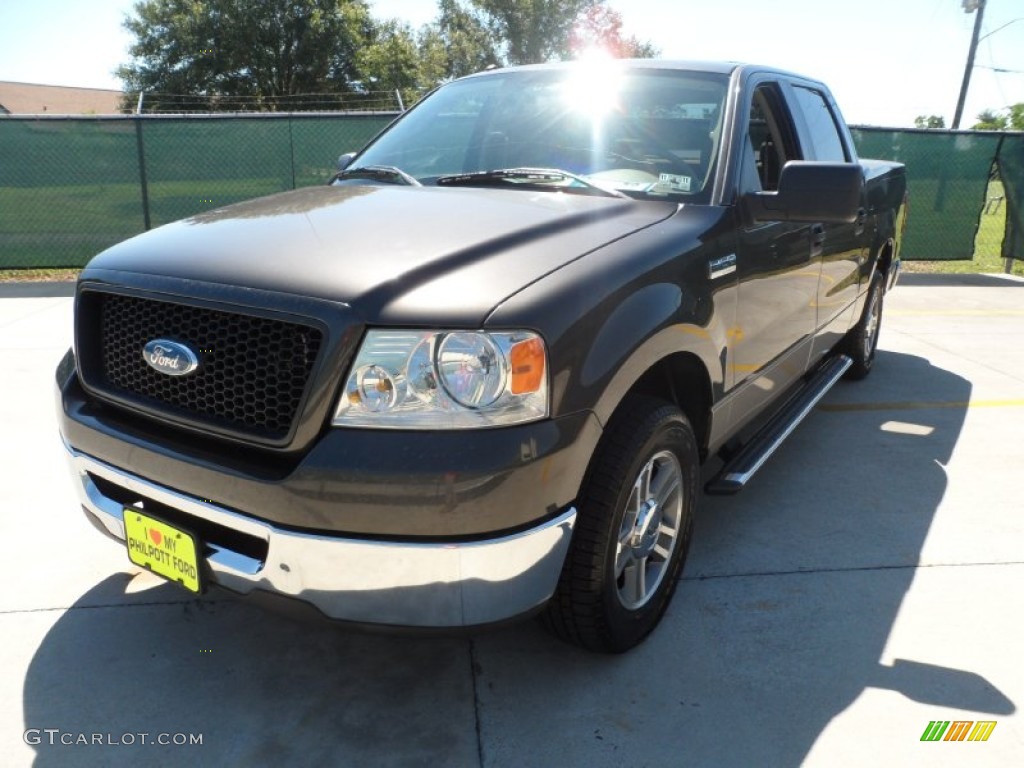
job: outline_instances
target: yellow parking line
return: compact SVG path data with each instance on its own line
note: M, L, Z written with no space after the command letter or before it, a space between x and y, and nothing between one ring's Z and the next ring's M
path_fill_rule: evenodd
M819 410L830 412L845 412L868 411L899 410L954 409L1024 407L1024 399L1010 399L1004 400L946 401L912 401L869 403L827 404L818 406Z

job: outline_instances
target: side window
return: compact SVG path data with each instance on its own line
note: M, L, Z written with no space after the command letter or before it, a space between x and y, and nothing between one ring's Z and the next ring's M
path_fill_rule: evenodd
M815 160L833 162L844 162L849 161L832 111L825 97L821 92L802 86L794 86L793 90L800 109L803 114L809 130L809 137Z
M783 102L776 85L766 84L757 87L752 98L748 128L748 146L744 148L746 154L741 172L741 192L772 191L777 189L781 170L787 161L800 159L789 114L783 106Z

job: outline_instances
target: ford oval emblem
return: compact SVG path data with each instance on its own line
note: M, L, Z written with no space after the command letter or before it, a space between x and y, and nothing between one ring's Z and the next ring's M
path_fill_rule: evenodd
M190 347L185 344L167 339L154 339L145 344L143 351L143 358L150 367L161 373L172 376L185 376L195 371L199 365L199 359L197 355Z

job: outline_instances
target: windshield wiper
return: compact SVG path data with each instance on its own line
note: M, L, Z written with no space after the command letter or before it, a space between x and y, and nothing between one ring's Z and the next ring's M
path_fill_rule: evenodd
M569 190L579 192L585 190L611 197L629 199L627 195L615 190L597 184L571 172L552 168L509 168L442 176L436 179L437 186L502 186L509 182L535 189L542 188L563 191ZM569 180L579 186L554 186L555 184Z
M341 170L332 177L331 182L344 179L366 179L394 183L399 183L412 186L423 186L416 178L394 166L384 165L371 165Z

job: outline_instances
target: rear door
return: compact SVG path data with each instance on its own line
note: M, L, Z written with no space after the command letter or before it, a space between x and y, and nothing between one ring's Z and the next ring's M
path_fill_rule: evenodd
M855 321L854 304L860 290L864 264L869 256L865 236L866 211L862 206L858 220L850 224L814 224L812 235L812 258L821 263L820 278L815 302L817 311L816 328L811 363L835 346ZM827 91L819 84L794 80L784 92L791 105L805 159L829 162L855 162L855 154L841 128L842 123L835 105Z

